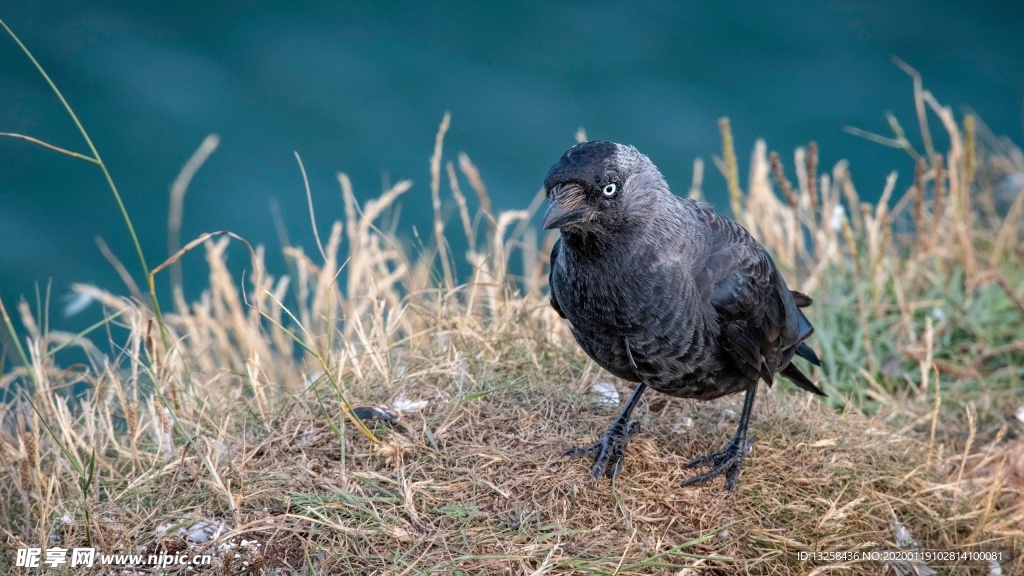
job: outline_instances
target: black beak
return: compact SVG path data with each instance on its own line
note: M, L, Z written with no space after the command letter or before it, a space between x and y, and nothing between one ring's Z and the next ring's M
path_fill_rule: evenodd
M548 208L543 221L543 228L548 229L561 228L582 222L589 214L590 208L585 205L577 209L570 211L566 211L563 207L561 201L564 194L552 194Z

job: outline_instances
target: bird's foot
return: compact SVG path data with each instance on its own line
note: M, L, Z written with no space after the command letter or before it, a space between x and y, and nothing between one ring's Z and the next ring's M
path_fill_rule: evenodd
M630 441L639 431L639 422L635 421L626 425L624 421L617 420L606 432L600 440L591 446L573 448L563 453L564 457L579 458L594 458L594 464L590 473L595 480L599 480L603 475L607 474L608 478L614 480L621 471L624 465L624 452Z
M720 475L726 475L726 487L731 493L735 487L743 461L749 452L757 436L751 436L745 439L734 438L725 449L720 452L696 458L687 463L684 467L689 468L711 466L712 468L706 472L692 477L683 482L682 486L701 486Z

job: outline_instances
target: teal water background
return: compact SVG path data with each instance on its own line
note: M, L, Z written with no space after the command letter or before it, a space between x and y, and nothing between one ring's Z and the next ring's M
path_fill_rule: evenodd
M416 185L403 199L400 235L430 231L429 158L438 124L446 110L453 114L445 158L465 150L479 167L498 210L526 207L539 188L548 168L571 143L579 126L591 137L633 144L653 158L678 194L689 189L694 157L705 158L707 197L725 211L724 184L710 159L721 151L716 119L731 117L743 178L754 139L763 137L792 170L792 148L817 140L823 169L846 157L861 195L876 198L889 171L900 171L900 187L908 185L913 165L905 155L842 132L844 124L887 134L885 111L892 111L913 128L912 81L889 60L895 54L918 69L937 98L960 112L968 104L996 131L1021 142L1024 83L1024 3L938 0L801 2L592 2L447 3L239 2L38 2L0 2L0 16L23 38L73 105L114 175L152 266L166 258L168 190L179 169L207 134L219 133L222 145L194 179L186 199L183 239L226 228L268 248L271 273L285 272L270 206L276 201L291 242L315 252L300 174L292 151L301 153L310 179L322 234L343 209L335 173L348 172L361 199L377 196L384 183L410 178ZM0 138L0 294L8 303L51 280L57 304L73 282L90 282L119 293L127 292L93 240L100 235L138 278L139 268L112 197L96 167L20 141ZM9 37L0 37L0 132L20 132L83 153L87 149L55 97ZM186 261L186 287L194 297L206 282L202 258L197 253ZM239 271L248 264L241 250L231 260Z

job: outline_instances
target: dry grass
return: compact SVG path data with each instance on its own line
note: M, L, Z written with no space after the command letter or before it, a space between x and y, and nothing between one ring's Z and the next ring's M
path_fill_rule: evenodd
M610 378L583 355L544 297L550 236L538 237L528 211L492 214L483 184L467 155L445 163L442 125L432 165L436 248L403 244L379 220L410 185L406 181L360 206L345 175L339 175L346 212L315 256L287 247L289 275L274 277L264 268L262 247L255 249L245 278L232 277L224 261L229 237L204 237L209 287L195 303L177 296L161 323L142 298L125 298L83 285L75 289L102 304L110 319L84 338L52 331L26 303L16 307L26 328L24 348L4 351L26 362L0 376L0 387L24 392L0 407L0 512L5 548L94 545L106 552L196 551L215 555L211 573L544 574L548 573L719 574L883 573L883 563L801 560L798 552L909 549L908 534L925 549L1002 549L1002 574L1024 573L1024 514L1021 426L1011 417L1019 404L1024 341L1020 198L1005 217L974 207L994 192L974 173L994 162L946 109L922 92L916 96L943 121L953 145L945 154L921 159L921 171L901 195L893 175L876 206L861 202L844 163L818 175L816 146L796 151L793 185L781 160L769 161L763 142L754 151L745 191L730 178L740 221L774 253L795 287L814 295L815 346L826 363L819 377L832 397L824 403L782 384L760 398L751 427L759 438L733 495L718 482L703 488L679 489L687 459L721 446L734 430L739 398L704 404L649 396L638 412L644 431L630 446L625 471L615 485L593 483L585 462L561 460L559 454L600 434L618 409L596 402L590 385ZM452 256L438 206L445 175L470 247L467 262ZM403 429L356 420L353 404L398 409ZM90 362L65 367L57 348L82 348ZM958 573L996 574L988 563L959 563ZM739 174L730 144L723 172ZM197 257L194 241L177 257ZM187 534L215 531L211 542Z

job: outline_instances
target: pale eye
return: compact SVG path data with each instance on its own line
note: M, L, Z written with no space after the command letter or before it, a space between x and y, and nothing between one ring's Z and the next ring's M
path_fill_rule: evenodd
M614 183L609 183L603 188L602 192L604 196L609 198L614 197L617 192L617 185Z

